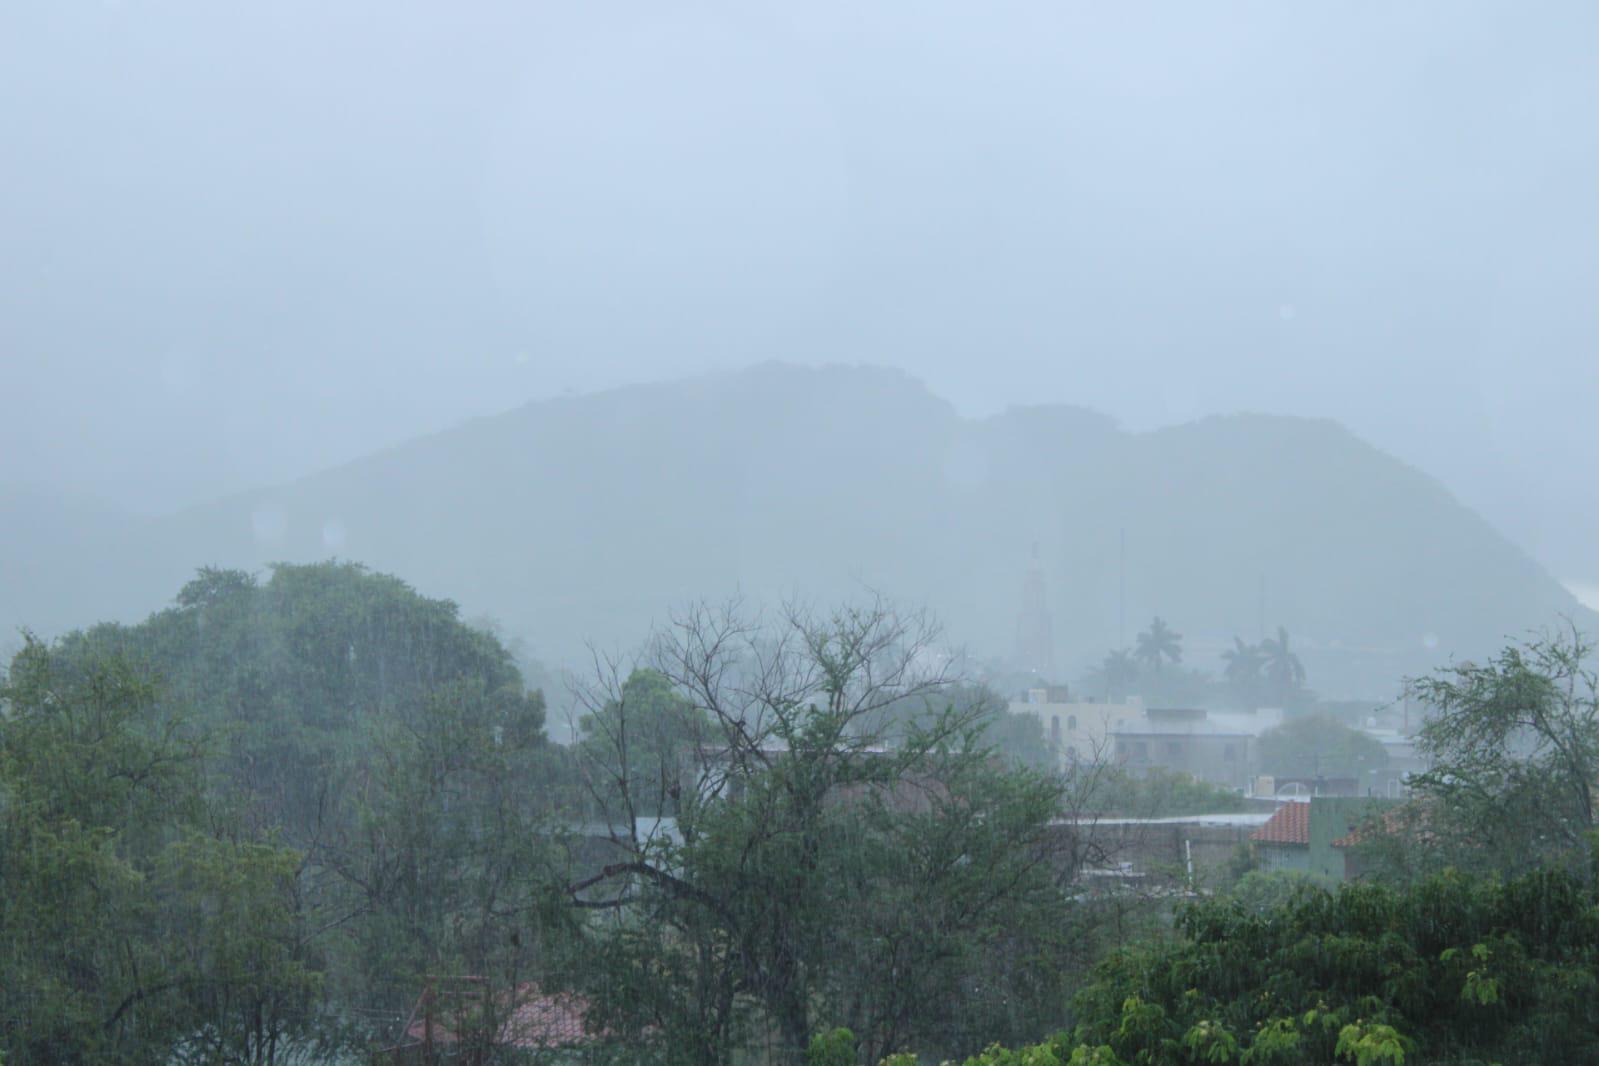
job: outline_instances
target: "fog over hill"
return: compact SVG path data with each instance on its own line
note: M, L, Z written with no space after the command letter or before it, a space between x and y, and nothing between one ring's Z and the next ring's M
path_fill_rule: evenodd
M870 368L768 366L531 404L401 445L311 477L144 522L34 499L9 501L10 545L0 581L5 623L49 630L109 616L134 618L160 606L197 565L260 567L274 560L355 559L499 620L549 662L573 662L588 640L626 649L685 600L741 593L765 601L792 595L819 603L877 592L938 611L954 638L982 657L1012 657L1024 574L1037 544L1054 620L1053 673L1072 678L1159 613L1188 637L1189 661L1209 667L1224 643L1282 624L1292 632L1317 687L1329 695L1390 695L1398 678L1450 655L1474 656L1531 627L1591 617L1552 576L1425 474L1381 453L1330 421L1241 414L1136 434L1079 407L1027 407L972 421L901 372Z

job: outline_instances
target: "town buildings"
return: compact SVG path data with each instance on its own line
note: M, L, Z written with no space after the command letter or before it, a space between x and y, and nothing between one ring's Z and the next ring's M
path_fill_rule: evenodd
M1360 875L1359 857L1356 848L1360 841L1360 828L1367 820L1393 808L1396 802L1383 797L1347 797L1317 796L1309 799L1285 802L1270 819L1250 836L1261 869L1296 871L1327 880L1344 881Z

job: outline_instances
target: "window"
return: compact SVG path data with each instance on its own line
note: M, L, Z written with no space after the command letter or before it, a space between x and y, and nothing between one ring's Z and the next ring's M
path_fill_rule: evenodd
M1077 724L1077 719L1075 715L1069 715L1067 719L1067 727L1068 731L1076 731L1078 727Z
M1234 744L1229 743L1225 745L1223 752L1223 757L1224 761L1231 762L1236 761L1236 749Z
M1180 742L1176 741L1169 741L1166 746L1167 757L1172 758L1180 757L1182 753L1182 746Z

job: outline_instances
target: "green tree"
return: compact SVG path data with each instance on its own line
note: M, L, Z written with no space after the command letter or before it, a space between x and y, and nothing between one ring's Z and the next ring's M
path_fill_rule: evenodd
M637 1035L650 1027L687 1062L726 1063L741 1034L771 1032L787 1061L802 1061L817 1020L846 1025L859 1036L867 1061L921 1039L948 1042L952 1025L1014 1025L1017 1011L1060 1001L1046 947L1061 929L1068 900L1051 876L1049 822L1059 807L1060 785L1041 775L998 769L982 741L982 713L945 701L954 684L925 619L907 619L878 604L821 617L790 610L776 629L757 627L735 610L694 609L659 639L654 666L711 721L715 742L697 750L679 803L679 838L632 838L624 859L571 886L574 903L611 917L593 927L597 966L592 985L603 1018ZM906 701L922 702L924 714L884 713Z
M908 735L916 729L929 727L946 711L951 710L978 723L983 730L982 741L1011 763L1042 771L1051 770L1057 765L1058 756L1047 737L1041 716L1025 710L1012 714L1006 701L987 685L956 681L943 690L936 704L930 704L923 695L893 701L882 713L860 723L854 732L891 737Z
M135 821L154 841L184 841L197 827L212 845L187 847L191 859L215 858L211 872L158 865L159 848L139 844L138 876L170 886L174 909L219 883L227 855L262 866L250 887L290 893L294 906L279 911L262 896L257 913L293 916L294 928L279 933L296 947L295 964L320 973L318 1005L407 1010L428 975L472 974L513 986L533 970L553 968L569 933L570 912L556 888L566 880L554 839L577 789L569 760L545 738L543 696L527 690L511 654L493 634L461 623L454 603L420 596L402 581L351 564L273 566L263 581L239 571L203 570L179 592L175 605L134 626L104 625L66 636L42 654L62 676L91 676L99 662L137 663L137 676L159 676L133 712L134 733L191 745L185 816ZM261 1041L282 1049L280 1018L308 1016L293 995L269 1005L253 992L226 1001L259 1003ZM34 790L49 786L81 804L91 787L56 785L57 764L40 758L15 771ZM194 958L234 958L190 937L175 937ZM292 885L272 876L276 858L297 855ZM240 1030L207 1023L213 1050ZM395 1035L358 1029L341 1035L356 1043ZM145 795L178 795L145 774ZM149 1018L155 1008L148 995L126 1017ZM184 930L206 938L223 932L191 921ZM180 993L185 1002L209 1003L195 985Z
M583 694L591 709L580 716L576 763L598 815L619 826L629 824L637 817L675 816L685 766L692 753L712 742L711 724L705 713L680 694L661 672L646 667L632 670L624 682L601 688L602 695Z
M214 834L229 831L229 819L203 802L205 741L182 720L158 711L158 688L144 672L119 655L66 657L30 638L14 660L0 698L0 855L0 1043L19 1061L163 1061L204 1046L225 1058L274 1063L294 1045L303 1053L320 1033L319 974L300 933L300 854L271 844L236 845Z
M565 937L568 915L555 892L563 873L551 831L552 811L546 791L556 775L552 752L540 732L517 722L526 711L514 697L509 705L474 679L464 679L436 688L414 717L370 723L363 742L370 757L354 767L353 833L312 851L318 873L328 878L320 897L328 913L325 921L342 923L355 950L346 960L345 976L356 979L369 1001L408 1005L429 975L472 974L490 981L500 998L528 976L527 969L539 960L538 945Z
M807 1049L806 1066L855 1066L857 1061L856 1052L856 1041L853 1033L846 1028L837 1028L825 1033L819 1033L812 1037Z
M1196 1030L1203 1048L1217 1048L1221 1030L1237 1041L1235 1061L1254 1063L1351 1062L1590 1062L1599 1052L1599 1013L1593 1010L1599 929L1590 916L1596 900L1591 882L1559 870L1542 869L1508 881L1449 874L1400 888L1370 883L1345 884L1334 891L1299 885L1277 905L1245 906L1226 896L1195 903L1179 913L1175 939L1138 946L1108 958L1074 999L1077 1044L1109 1047L1122 1062L1175 1063L1195 1062Z
M1124 700L1135 690L1139 677L1139 663L1132 653L1125 649L1118 649L1108 653L1103 661L1089 676L1086 683L1090 689L1100 691L1107 702L1118 702Z
M1295 704L1300 698L1306 679L1306 672L1296 653L1291 648L1289 635L1285 628L1279 626L1275 637L1263 639L1259 646L1266 691L1279 706L1287 707Z
M1515 869L1531 862L1573 852L1585 854L1584 842L1595 826L1594 788L1599 776L1599 685L1589 664L1592 644L1574 628L1509 647L1483 664L1463 663L1410 683L1408 693L1428 710L1417 743L1431 765L1428 771L1411 779L1412 792L1423 803L1422 832L1413 836L1414 844L1441 852L1437 861Z
M159 1000L132 1017L120 1005L140 999L142 973L166 974L150 929L152 915L139 858L156 848L170 808L184 805L192 795L193 765L170 739L142 730L141 711L151 703L151 686L124 662L100 662L74 676L62 676L46 647L28 636L0 696L6 709L0 734L0 946L0 1039L9 1056L28 1062L147 1054L172 1042L179 1019Z
M1265 663L1265 657L1260 645L1248 644L1235 635L1233 648L1223 652L1222 657L1225 663L1224 676L1231 693L1240 705L1252 707L1258 705L1263 691L1263 670Z
M1167 661L1176 666L1182 659L1181 634L1174 632L1165 621L1157 616L1153 620L1149 628L1137 635L1133 656L1140 666L1158 674Z
M1351 728L1328 715L1312 714L1289 719L1261 734L1258 744L1258 762L1263 772L1284 777L1350 777L1364 782L1369 774L1386 766L1388 762L1387 752L1379 741L1367 734Z
M246 843L214 837L190 828L160 854L153 876L172 990L177 993L185 1023L175 1049L180 1060L271 1063L332 1050L336 1044L314 1024L321 1014L321 955L312 948L302 901L302 854L270 843Z
M1263 914L1277 911L1291 903L1302 893L1313 888L1332 888L1334 884L1308 872L1288 869L1270 870L1253 869L1245 873L1227 891L1228 897L1252 913Z

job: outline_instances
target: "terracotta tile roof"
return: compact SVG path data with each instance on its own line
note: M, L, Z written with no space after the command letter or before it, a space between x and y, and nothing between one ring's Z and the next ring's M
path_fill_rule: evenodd
M1309 846L1310 803L1290 802L1282 805L1268 821L1251 835L1251 839L1261 843Z
M1404 808L1396 808L1383 813L1380 823L1380 835L1394 835L1403 833L1408 828L1417 828L1407 818ZM1333 848L1347 848L1356 846L1366 841L1368 837L1365 831L1370 825L1362 824L1355 827L1347 834L1331 842ZM1417 835L1419 839L1427 840L1432 838L1432 834L1421 826Z
M593 1037L585 1031L584 1019L588 1008L587 999L571 993L539 994L535 986L523 986L532 990L530 995L518 994L522 1001L501 1029L501 1044L519 1048L548 1048L565 1047L587 1042ZM601 1033L593 1036L609 1035Z
M567 992L544 994L535 983L523 983L516 988L511 1012L500 1026L494 1041L495 1046L523 1049L550 1049L571 1047L611 1036L606 1032L588 1033L584 1024L588 1003L582 996ZM425 992L405 1030L405 1043L415 1046L428 1038L428 1021L423 1016L425 1004L432 994ZM438 1045L457 1043L458 1036L449 1026L451 1010L441 1004L439 1010L442 1017L435 1017L432 1022L431 1042Z

